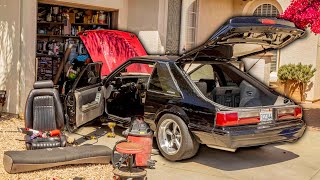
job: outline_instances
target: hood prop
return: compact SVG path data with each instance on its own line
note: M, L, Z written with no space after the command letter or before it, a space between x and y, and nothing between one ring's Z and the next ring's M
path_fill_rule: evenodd
M262 46L264 54L258 59L259 60L255 62L247 71L247 74L261 59L265 56L266 52L265 50L266 50L263 46Z
M186 71L187 73L189 69L197 57L200 51L198 51L192 59L192 60L189 66Z

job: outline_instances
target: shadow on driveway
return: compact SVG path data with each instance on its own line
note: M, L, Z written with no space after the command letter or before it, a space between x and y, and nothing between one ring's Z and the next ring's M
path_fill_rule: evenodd
M111 132L110 128L106 126L102 126L99 122L93 122L92 124L84 126L85 127L80 128L80 130L75 132L76 133L70 133L73 134L80 136L79 137L75 139L75 144L80 145L80 144L85 145L93 145L99 142L100 138L105 137L106 135L106 133ZM121 127L117 127L116 126L115 131L116 136L121 136L122 138L122 133L125 129ZM88 127L92 128L91 132L89 133L83 133L81 129L83 128L87 128ZM91 137L93 136L97 139L92 139L96 141L94 142L91 141L93 140L87 139L87 137ZM112 148L111 146L110 148Z
M300 157L296 154L270 145L259 148L242 148L238 149L235 153L219 150L209 148L203 144L199 149L198 155L191 159L183 161L181 161L182 163L195 162L203 165L208 166L222 170L227 171L233 171L246 169L253 168L275 164L291 160Z
M288 161L292 160L299 157L299 155L289 151L275 147L275 144L269 145L258 148L257 147L245 148L239 148L235 153L226 151L208 148L208 147L202 144L197 155L190 159L177 162L179 163L196 163L225 171L234 171L254 168L266 166ZM95 124L95 126L90 125L91 131L82 134L80 129L79 134L90 136L95 136L99 137L104 135L106 131L110 131L108 127ZM77 144L96 144L92 141L89 141L83 137L78 137L76 140ZM122 132L126 129L119 127L114 128L118 138L122 137ZM102 142L111 148L110 139L103 138ZM154 150L158 149L157 148L156 141L153 141ZM98 142L100 138L98 138Z

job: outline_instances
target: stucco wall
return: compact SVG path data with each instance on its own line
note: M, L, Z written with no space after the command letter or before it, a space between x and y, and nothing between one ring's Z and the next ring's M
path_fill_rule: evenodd
M253 0L249 1L233 0L234 10L234 14L237 15L245 16L246 15L250 16L253 14L257 7L263 4L271 4L276 7L279 11L279 13L282 13L283 11L283 7L278 0Z
M311 64L315 67L317 67L318 71L316 72L316 76L312 79L311 86L311 90L307 92L307 100L311 100L309 101L320 99L320 84L319 86L320 78L320 60L318 55L319 47L318 39L319 41L319 35L316 35L309 31L308 30L308 34L306 38L299 40L298 40L280 51L280 65L291 63L295 63L295 64L300 62L303 64ZM283 9L286 9L289 4L290 4L290 0L279 0L279 2Z
M17 114L19 110L19 98L20 94L19 83L19 77L21 68L21 64L19 60L20 56L20 7L21 5L20 0L8 0L4 1L0 1L0 90L7 90L7 101L4 107L3 111Z
M160 54L164 53L165 45L166 41L167 13L167 0L128 0L128 15L129 13L128 20L127 31L133 32L133 33L137 34L139 38L146 50L150 54Z
M159 0L129 0L128 3L128 14L130 14L130 16L128 16L128 30L132 32L137 33L140 31L153 31L158 30L158 22L159 4Z
M33 88L33 84L36 78L35 70L36 68L35 62L36 40L36 33L37 10L37 0L30 0L26 1L22 0L21 3L21 32L20 55L21 53L20 60L21 65L20 80L20 90L21 88L20 99L19 113L22 117L24 110L25 103L29 92Z
M205 42L227 19L233 16L233 0L200 0L199 3L199 9L197 37L197 44L201 44Z

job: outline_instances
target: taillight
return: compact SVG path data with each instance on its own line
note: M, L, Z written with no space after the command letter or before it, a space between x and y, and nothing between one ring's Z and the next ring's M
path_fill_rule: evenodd
M277 116L278 116L277 120L282 120L297 119L301 119L302 117L302 108L299 106L295 106L297 107L290 107L277 109Z
M267 19L262 19L260 20L262 24L270 24L271 25L276 24L276 21L275 20Z
M286 26L295 27L295 24L289 21L284 20L280 19L276 19L262 18L263 19L259 19L259 23L260 22L263 24L269 25L273 25L277 24L278 25L282 25Z
M295 107L294 112L294 116L297 118L301 119L303 114L302 111L302 107L298 106L300 107Z
M233 126L249 124L256 124L260 122L260 118L259 113L258 111L245 111L241 112L227 111L221 111L216 113L216 126Z

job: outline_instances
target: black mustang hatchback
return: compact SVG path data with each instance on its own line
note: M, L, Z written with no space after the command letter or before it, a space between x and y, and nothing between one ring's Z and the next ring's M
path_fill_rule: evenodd
M294 142L302 136L306 127L305 123L302 119L302 109L292 101L274 91L244 71L239 70L236 66L245 57L264 53L281 48L298 39L304 35L304 31L295 27L293 23L281 19L258 17L238 17L230 19L204 44L180 57L158 56L150 56L138 57L128 60L100 82L100 75L101 63L91 63L80 73L66 99L66 113L69 127L74 130L80 126L101 116L106 116L110 120L125 124L129 122L132 116L139 115L144 115L146 121L155 132L158 146L162 154L168 159L174 161L193 157L197 152L200 144L205 144L210 147L234 152L238 147L257 146L279 142ZM143 64L153 69L151 73L132 72L128 73L127 69L136 64ZM89 79L88 74L92 74Z

